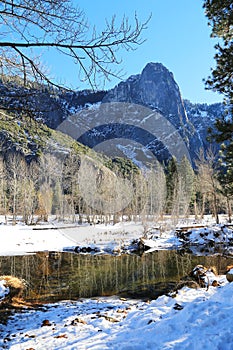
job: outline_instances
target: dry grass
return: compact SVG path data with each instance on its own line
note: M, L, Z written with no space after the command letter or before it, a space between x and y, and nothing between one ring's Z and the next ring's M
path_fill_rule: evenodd
M5 297L4 301L6 298L8 301L13 299L14 298L19 298L22 294L25 288L25 286L24 282L20 279L16 277L9 275L2 275L1 277L0 275L0 280L4 280L5 282L5 284L4 285L9 288L9 294Z

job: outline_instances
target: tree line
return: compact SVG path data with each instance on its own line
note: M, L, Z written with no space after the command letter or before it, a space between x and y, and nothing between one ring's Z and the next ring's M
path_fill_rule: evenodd
M212 214L218 223L220 213L227 213L230 222L231 220L232 201L222 186L220 179L213 152L209 151L205 157L202 151L196 161L195 171L185 157L178 163L174 157L169 160L166 165L162 165L158 162L141 170L133 165L131 161L119 158L107 161L103 164L87 156L71 152L64 157L59 157L52 154L43 155L37 160L27 162L23 156L17 153L13 153L0 157L0 214L5 216L6 223L10 217L15 224L19 219L28 224L34 224L39 221L48 221L50 215L54 215L57 220L77 222L102 223L117 222L123 220L130 220L147 222L161 220L166 214L175 219L182 217L187 217L191 214L200 219L206 214Z

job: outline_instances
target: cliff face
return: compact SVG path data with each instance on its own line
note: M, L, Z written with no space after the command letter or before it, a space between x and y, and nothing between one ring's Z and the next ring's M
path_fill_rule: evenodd
M139 104L154 109L158 109L163 115L172 119L175 126L180 126L180 124L186 124L188 120L186 114L178 85L175 81L172 73L160 63L148 63L143 70L141 74L129 77L125 82L122 82L113 89L109 91L102 101L105 102L127 102Z

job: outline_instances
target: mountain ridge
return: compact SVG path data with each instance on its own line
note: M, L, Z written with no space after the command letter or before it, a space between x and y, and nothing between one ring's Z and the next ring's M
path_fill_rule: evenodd
M38 121L44 123L52 129L56 129L72 116L76 114L83 114L82 124L89 121L92 125L96 123L95 117L101 119L98 109L101 105L115 103L131 103L135 105L143 106L162 115L179 133L183 139L189 151L191 158L195 159L200 148L206 150L209 146L209 142L206 140L208 127L213 127L216 119L220 117L224 109L223 103L209 104L196 104L182 98L179 87L174 78L173 73L168 70L162 63L156 63L150 62L143 69L141 73L131 76L108 91L95 91L88 90L78 91L50 90L47 86L40 89L19 87L15 82L7 85L0 81L0 90L1 94L0 101L1 106L12 109L18 110L23 109L23 103L27 106L28 110L32 111L33 117ZM132 119L126 122L135 124L134 116L132 114ZM101 120L98 120L97 126L101 124ZM93 107L97 112L93 114ZM89 146L87 140L85 145ZM19 96L23 96L22 100Z

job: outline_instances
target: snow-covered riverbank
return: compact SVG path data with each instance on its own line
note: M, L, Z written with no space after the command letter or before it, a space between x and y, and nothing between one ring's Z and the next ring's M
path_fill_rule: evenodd
M82 252L102 254L119 254L130 253L140 248L146 248L149 253L155 250L168 249L179 249L184 248L195 254L211 254L225 250L233 256L233 226L226 223L216 225L210 222L204 222L200 225L192 224L182 226L181 222L172 228L166 229L166 223L163 228L152 224L146 227L142 223L128 222L123 222L112 225L99 224L95 225L83 224L84 225L59 223L52 220L49 224L45 225L26 226L21 224L13 225L0 225L0 235L1 239L0 252L0 256L32 254L39 251L56 251L60 252L65 251ZM188 229L189 226L193 228Z
M22 350L29 349L42 350L46 349L50 350L69 349L77 350L91 349L95 350L110 349L134 350L149 349L157 350L166 349L217 349L222 350L233 349L233 284L229 283L224 275L216 277L219 287L214 287L193 289L186 286L179 290L176 295L159 297L158 299L146 302L140 300L122 299L115 297L104 297L92 299L84 299L76 301L65 301L54 304L44 305L42 309L26 309L22 312L17 312L10 316L7 325L0 324L0 345L2 349ZM78 245L82 246L93 245L101 251L117 252L117 249L129 246L133 240L138 239L143 235L145 227L139 224L127 223L111 226L102 225L73 227L64 229L58 228L53 225L28 227L21 225L10 226L0 225L1 244L0 249L0 255L16 255L41 251L59 251L68 250ZM160 249L182 244L171 231L157 234L155 228L155 248ZM197 238L209 237L219 239L221 231L231 237L232 231L220 229L194 230L189 236L198 244ZM3 297L7 292L3 282L0 286L0 293Z
M96 248L97 252L108 253L117 253L124 249L126 252L132 241L137 240L143 235L144 229L143 225L139 223L129 222L112 225L81 225L59 224L53 222L53 224L32 226L16 225L0 225L0 234L1 240L0 251L0 255L19 255L41 251L72 251L76 247L87 247ZM179 245L179 241L174 236L173 232L164 232L162 235L158 234L158 248L165 249L175 245Z
M1 336L0 345L2 349L19 350L17 349L55 350L64 349L68 350L105 349L137 350L146 349L160 350L164 349L225 350L233 348L233 285L227 282L222 275L219 279L221 287L210 287L207 291L205 288L195 289L184 288L179 291L175 298L164 296L150 302L144 302L137 300L127 300L114 297L106 298L86 299L72 302L66 301L45 306L43 311L32 310L17 314L10 318L7 326L1 325Z

